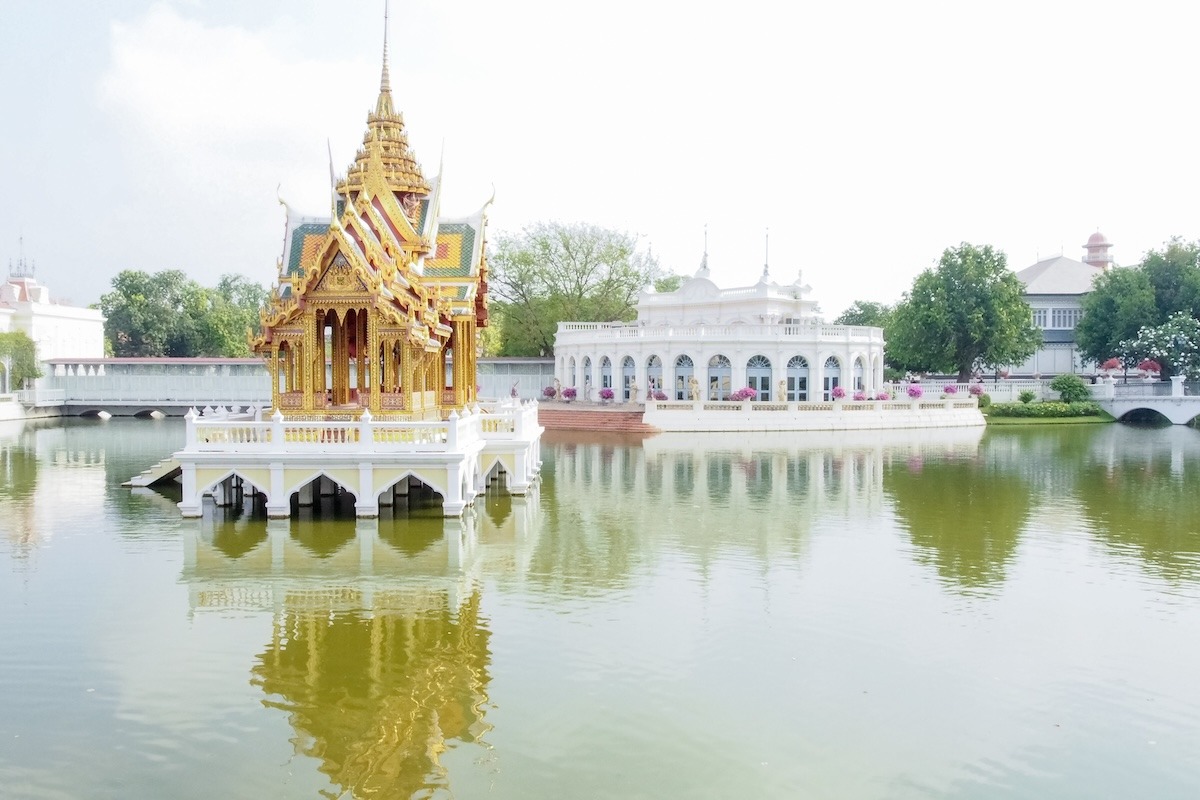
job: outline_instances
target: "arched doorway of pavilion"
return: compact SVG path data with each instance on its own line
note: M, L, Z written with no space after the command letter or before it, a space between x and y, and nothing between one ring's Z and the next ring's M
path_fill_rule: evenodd
M804 357L798 355L792 357L787 364L787 395L786 400L790 402L802 402L808 400L809 367L808 363Z
M633 383L636 367L633 357L625 356L622 361L621 365L622 387L622 398L627 401L631 400L631 387Z
M676 359L674 367L674 394L676 400L690 399L690 382L694 377L694 365L692 359L686 355L681 355Z
M711 358L708 365L708 400L727 400L731 392L732 374L731 362L726 356L718 354Z
M647 362L647 397L651 396L649 393L663 390L663 365L661 359L656 355L652 355Z
M827 401L831 400L833 396L833 390L841 385L841 364L835 357L831 356L825 361L823 372L823 399Z
M772 365L769 359L762 355L755 355L747 361L747 379L749 388L754 389L758 400L763 401L769 401L771 397Z
M853 379L853 388L855 392L865 391L865 372L864 363L862 357L859 357L854 360L852 369Z
M573 356L568 360L567 385L569 387L573 387L577 386L576 360Z
M612 388L613 384L613 374L612 363L608 355L601 358L600 367L600 389Z

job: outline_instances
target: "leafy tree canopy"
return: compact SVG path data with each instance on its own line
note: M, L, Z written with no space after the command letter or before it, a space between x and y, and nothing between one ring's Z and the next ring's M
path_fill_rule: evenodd
M1174 314L1181 312L1200 318L1200 242L1187 243L1176 237L1167 242L1162 251L1149 251L1138 266L1119 267L1099 275L1091 292L1082 301L1083 316L1076 328L1076 336L1082 355L1101 364L1112 357L1119 357L1129 366L1130 355L1122 350L1122 343L1136 340L1143 326L1154 327L1163 324Z
M10 371L8 384L10 388L23 387L26 383L42 376L36 352L36 345L30 337L22 331L0 333L0 366L4 366Z
M501 326L499 356L546 356L553 351L555 332L560 321L602 322L631 320L635 317L638 292L663 275L655 258L636 249L636 236L582 223L543 222L527 227L520 234L499 236L489 257L492 279L493 311Z
M113 279L113 290L101 297L100 308L106 317L105 334L113 355L120 357L170 356L175 357L215 356L234 357L249 355L246 329L256 330L259 324L258 311L267 299L267 290L238 275L223 275L215 288L207 289L178 270L164 270L154 274L126 269Z
M840 325L867 326L886 328L893 310L890 306L881 303L869 301L856 301L834 320L834 324Z
M1020 362L1032 355L1041 341L1020 281L1007 267L1005 255L988 245L980 247L965 243L944 252L936 268L920 273L911 289L894 309L888 331L890 356L898 366L917 371L956 372L960 381L968 381L975 369L989 369Z

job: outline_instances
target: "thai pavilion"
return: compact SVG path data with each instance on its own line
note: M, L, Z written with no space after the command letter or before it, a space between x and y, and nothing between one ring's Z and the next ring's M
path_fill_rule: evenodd
M787 285L774 282L765 266L758 282L751 286L721 289L711 280L706 252L697 272L672 293L656 293L649 287L639 295L636 321L625 323L560 323L555 342L556 373L563 386L575 386L580 396L595 400L599 389L612 387L617 402L645 399L647 390L664 392L669 400L728 400L731 393L746 386L755 390L759 401L794 402L830 399L835 387L872 394L883 387L884 341L882 328L824 324L817 305L800 276Z
M490 201L465 219L441 218L441 175L427 179L409 147L402 115L394 109L389 80L385 31L380 91L361 146L343 178L333 181L330 219L300 217L289 208L277 288L261 316L262 334L250 344L266 361L272 379L270 415L209 408L188 413L184 449L131 484L145 485L178 470L182 485L181 513L187 517L203 516L206 495L220 507L261 502L268 517L286 517L329 496L353 497L356 517L371 517L406 500L411 486L422 485L441 495L443 516L459 516L488 485L502 479L510 494L526 494L540 470L540 457L536 402L479 403L476 393L476 333L487 321L486 211Z
M439 419L450 409L461 409L476 400L476 330L487 325L487 271L484 247L487 203L469 218L440 218L441 175L427 180L410 149L402 114L393 109L385 45L381 87L374 111L369 114L363 143L345 177L335 183L331 219L298 216L288 207L283 257L280 261L278 291L262 315L262 335L252 343L255 352L266 357L273 380L273 405L294 419L356 419L368 408L374 417Z

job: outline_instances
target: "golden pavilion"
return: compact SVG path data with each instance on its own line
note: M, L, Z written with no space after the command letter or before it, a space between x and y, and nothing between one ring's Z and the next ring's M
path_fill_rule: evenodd
M285 203L287 222L277 290L261 314L262 332L251 348L266 359L271 374L273 406L292 419L324 420L357 419L367 409L374 418L439 419L476 401L476 331L488 324L485 237L487 202L471 216L451 220L440 217L442 175L427 180L408 143L403 116L394 107L389 78L385 29L381 84L374 110L368 114L364 140L345 176L333 182L330 219L299 216Z

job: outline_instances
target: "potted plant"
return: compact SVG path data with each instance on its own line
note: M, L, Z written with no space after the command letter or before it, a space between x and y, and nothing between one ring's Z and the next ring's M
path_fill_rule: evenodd
M577 395L577 391L575 387L567 387L562 390L562 396L566 402L570 402L574 400Z
M856 391L853 396L853 400L858 401L866 401L866 393L863 391Z
M542 396L548 400L554 399L556 395L556 391L554 386L550 385L545 387L542 391Z
M654 400L659 401L665 401L668 399L666 393L660 390L654 390L653 395Z
M952 398L957 392L957 385L953 384L946 384L943 388L943 398Z
M892 398L889 393L885 391L878 393L875 399L881 401L888 401Z
M845 389L839 385L832 388L831 395L834 400L842 400L845 396Z
M910 384L907 389L907 393L910 398L914 400L918 400L922 397L923 393L922 387L917 384Z
M614 392L612 388L608 387L604 387L599 390L599 396L602 402L606 404L612 401L614 397Z

